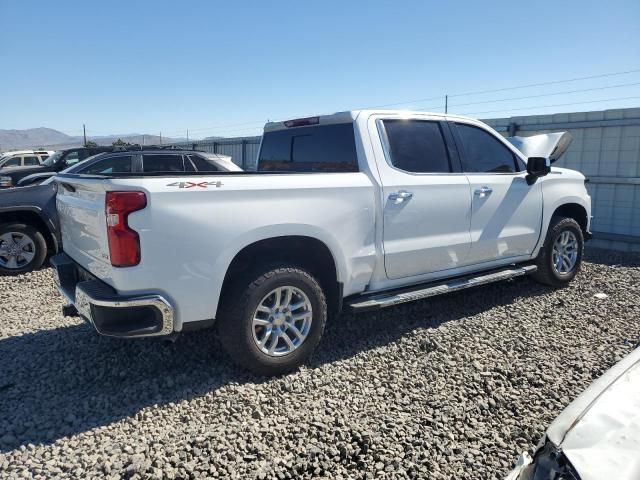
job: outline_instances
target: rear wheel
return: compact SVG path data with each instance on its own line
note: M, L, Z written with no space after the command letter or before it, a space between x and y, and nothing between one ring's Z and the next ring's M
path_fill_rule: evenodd
M565 217L552 217L545 241L536 260L537 270L532 276L541 283L557 287L565 286L576 276L580 269L584 250L584 239L582 231L579 225L574 219Z
M42 266L47 254L47 247L46 242L41 232L35 228L29 225L20 223L9 223L0 226L0 275L15 275L32 271Z
M325 295L318 281L309 273L299 268L283 266L245 277L243 281L237 282L234 288L230 289L230 298L225 301L221 309L218 325L219 336L223 347L236 363L256 373L266 375L275 375L285 373L298 367L307 360L319 342L324 330L327 318L327 304Z

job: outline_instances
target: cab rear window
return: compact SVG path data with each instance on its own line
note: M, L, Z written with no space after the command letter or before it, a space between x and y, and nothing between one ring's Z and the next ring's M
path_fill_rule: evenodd
M353 124L348 123L292 128L264 133L258 164L258 171L285 172L311 172L324 173L347 172L358 172L358 167Z

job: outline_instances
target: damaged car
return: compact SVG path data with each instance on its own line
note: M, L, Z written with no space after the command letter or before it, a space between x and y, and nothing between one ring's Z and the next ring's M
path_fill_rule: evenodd
M505 480L600 480L604 479L631 480L640 479L640 347L635 350L594 382L577 398L565 408L549 427L538 444L533 456L523 453L518 460L515 468Z

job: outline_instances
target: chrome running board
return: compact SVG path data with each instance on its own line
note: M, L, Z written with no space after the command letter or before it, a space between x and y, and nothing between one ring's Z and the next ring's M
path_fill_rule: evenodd
M525 266L513 267L479 275L459 277L445 282L435 282L428 284L422 284L416 287L397 289L391 291L356 297L345 302L347 308L356 313L380 309L404 303L419 300L464 289L530 274L538 270L534 264Z

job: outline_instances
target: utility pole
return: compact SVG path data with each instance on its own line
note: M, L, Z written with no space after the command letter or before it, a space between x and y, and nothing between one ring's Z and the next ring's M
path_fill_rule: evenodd
M445 95L445 114L448 113L448 95Z
M189 131L187 128L186 134L187 144L189 141Z
M86 135L86 131L85 124L83 124L83 130L84 144L83 144L86 148L87 142Z
M160 141L160 145L162 145L162 134L160 131L159 137Z
M143 133L142 138L142 144L144 147L145 143L145 136Z

